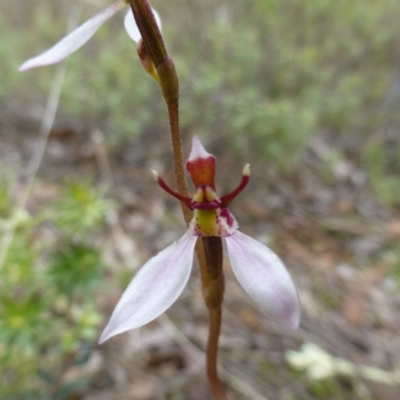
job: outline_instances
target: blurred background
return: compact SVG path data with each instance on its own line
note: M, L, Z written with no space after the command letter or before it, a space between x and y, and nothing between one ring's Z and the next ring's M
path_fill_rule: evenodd
M247 190L231 205L242 231L270 246L285 261L297 285L303 310L300 330L293 333L267 320L238 285L226 261L226 297L220 347L221 374L232 400L398 399L400 391L400 116L400 2L396 0L154 0L151 4L160 12L166 42L180 76L182 133L186 158L193 135L198 135L207 149L218 157L217 188L221 195L237 186L244 164L251 163L252 178ZM88 44L61 65L20 73L16 70L22 62L52 46L69 28L91 17L110 3L104 0L40 0L20 1L2 0L0 18L0 358L0 399L113 400L211 399L203 367L208 320L200 291L199 274L195 266L189 285L176 304L163 317L141 329L114 338L100 347L96 341L126 285L143 262L182 235L185 230L179 204L155 185L149 168L156 169L172 186L173 180L166 110L155 82L143 71L136 55L136 45L127 37L122 24L125 11L108 21Z

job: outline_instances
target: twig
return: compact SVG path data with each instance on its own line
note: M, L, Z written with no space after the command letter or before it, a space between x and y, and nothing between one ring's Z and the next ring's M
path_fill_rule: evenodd
M91 134L91 139L94 145L94 151L95 155L98 165L99 171L107 189L110 189L112 186L114 181L110 163L108 157L103 134L100 130L96 129Z

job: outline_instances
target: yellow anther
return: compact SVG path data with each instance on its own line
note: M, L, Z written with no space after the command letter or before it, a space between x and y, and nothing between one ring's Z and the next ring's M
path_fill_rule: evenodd
M218 198L214 190L208 186L205 189L205 200L209 202L211 202L217 200Z
M193 201L197 202L198 203L202 203L204 200L204 193L202 188L200 187L199 187L193 197Z

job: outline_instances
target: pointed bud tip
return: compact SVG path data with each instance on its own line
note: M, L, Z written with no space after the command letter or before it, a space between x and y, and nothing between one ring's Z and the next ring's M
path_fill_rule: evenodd
M198 136L194 136L192 142L192 147L188 160L189 162L200 158L204 158L213 157L214 159L214 156L206 151L201 142Z
M243 175L246 176L250 176L250 164L246 164L243 169Z
M148 73L159 83L160 82L156 67L155 66L150 55L147 50L146 46L142 38L139 41L137 52L141 63L143 67L146 71Z
M157 171L152 169L151 171L154 179L155 179L156 183L157 181L158 183L159 175Z

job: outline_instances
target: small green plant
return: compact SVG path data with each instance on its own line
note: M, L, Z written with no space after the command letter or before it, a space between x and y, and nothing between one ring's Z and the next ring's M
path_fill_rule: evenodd
M309 383L309 389L310 393L318 399L322 399L326 400L329 399L333 399L337 400L343 398L343 392L340 387L339 383L333 378L329 378L324 380L318 381L314 381Z
M102 191L92 186L91 182L72 181L66 184L63 192L54 203L54 207L49 213L51 218L59 229L63 232L69 235L83 235L89 230L95 229L101 222L106 212L111 206L110 201L104 198Z
M84 345L92 343L98 336L97 328L100 321L100 313L94 301L95 289L101 286L104 266L100 252L87 237L91 229L98 229L106 213L110 207L110 202L103 197L102 191L82 182L71 182L60 194L58 199L43 206L43 211L34 216L26 213L15 231L3 265L0 294L0 373L1 400L28 399L48 400L56 398L66 398L61 394L68 392L57 378L70 363L78 362L77 356ZM9 225L7 218L13 218L13 206L11 202L4 202L1 211L1 229L5 235ZM43 235L43 226L53 225L53 238ZM66 382L67 386L75 385L75 382Z

